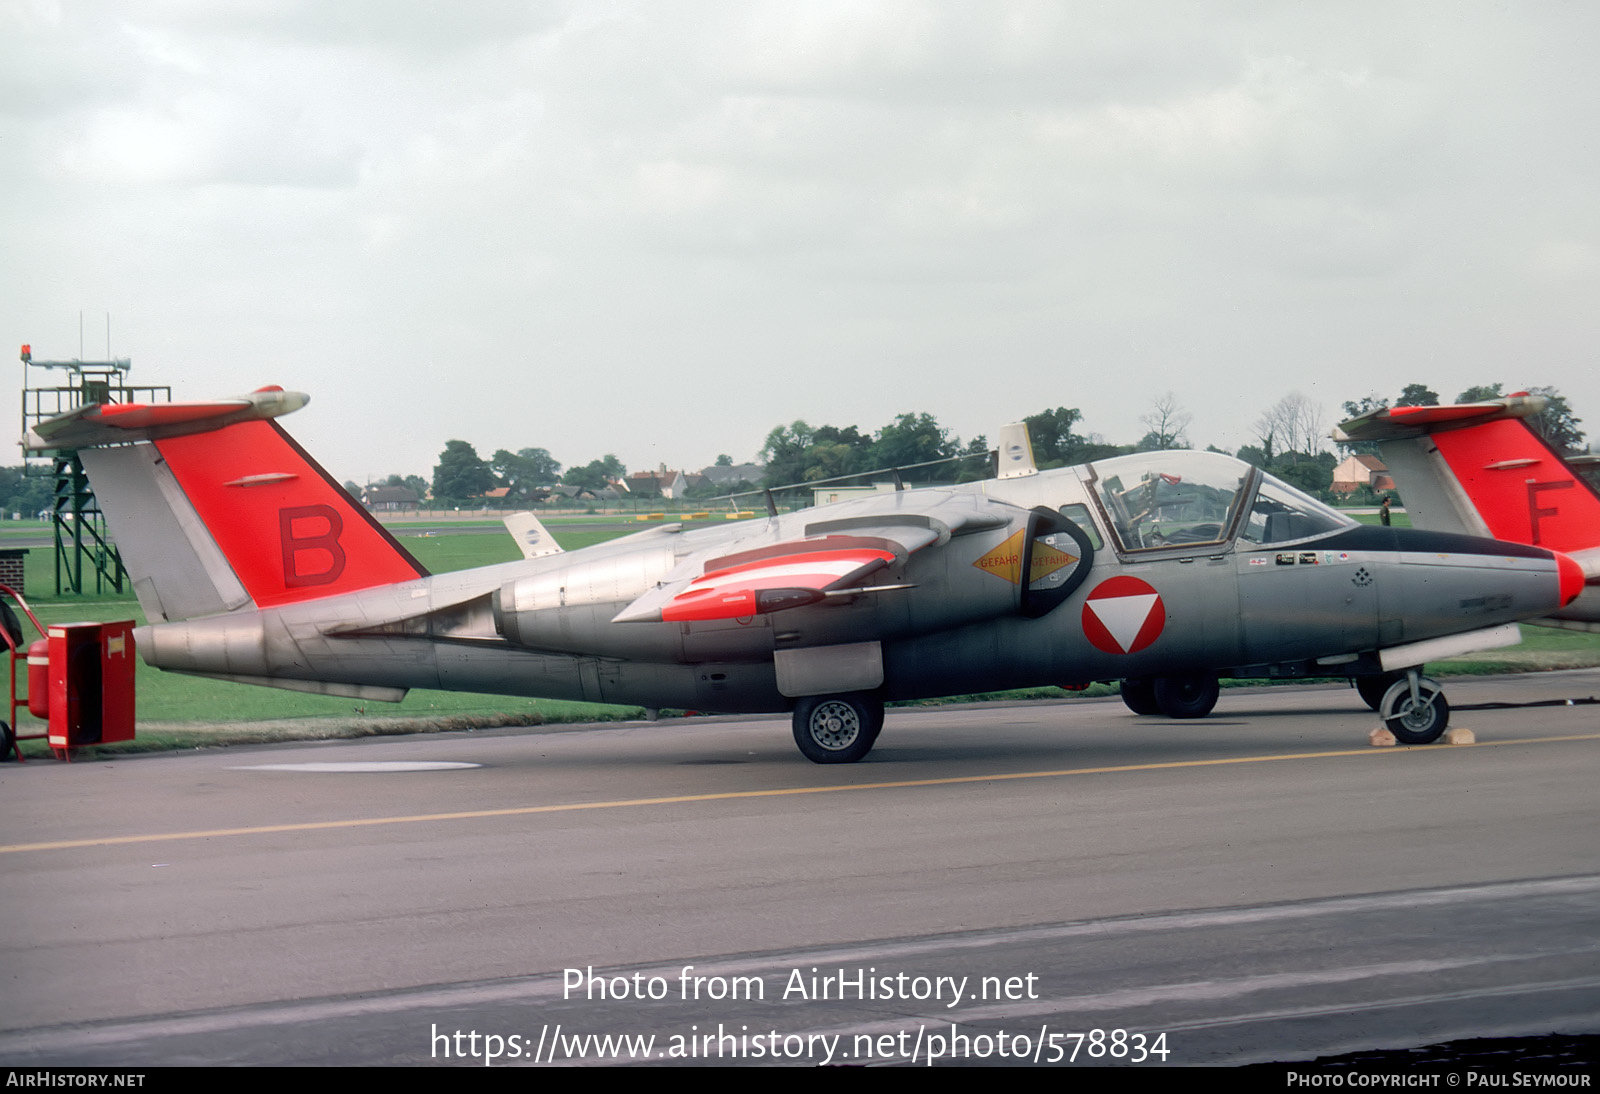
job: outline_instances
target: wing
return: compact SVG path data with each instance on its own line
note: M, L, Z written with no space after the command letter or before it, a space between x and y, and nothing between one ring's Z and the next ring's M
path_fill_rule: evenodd
M829 592L850 591L869 574L888 566L896 557L893 551L872 546L841 546L826 540L788 545L793 550L764 559L709 571L661 605L658 618L667 623L744 617L814 603L825 599Z
M911 588L907 585L869 585L870 577L921 550L947 542L952 536L1004 527L1017 518L1015 508L973 495L939 495L919 499L926 507L918 510L890 501L863 499L864 504L849 502L822 510L833 518L804 525L802 536L729 554L695 554L684 560L658 585L628 605L612 622L684 622L742 618L817 603L828 598Z

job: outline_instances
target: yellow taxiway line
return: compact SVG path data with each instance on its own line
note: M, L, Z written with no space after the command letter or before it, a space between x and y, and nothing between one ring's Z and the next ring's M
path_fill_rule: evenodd
M0 845L0 854L89 848L188 840L477 819L790 796L923 787L1210 767L1227 765L1364 756L1402 755L1436 749L1435 745L1408 747L1355 749L1213 759L904 780L841 785L815 786L573 803L267 825ZM1600 733L1503 740L1445 747L1449 749L1600 740Z

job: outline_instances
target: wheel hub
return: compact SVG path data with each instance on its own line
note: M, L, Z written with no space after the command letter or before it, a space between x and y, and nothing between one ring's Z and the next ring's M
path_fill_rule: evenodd
M1416 731L1426 729L1431 723L1433 716L1431 710L1431 697L1420 702L1413 701L1408 698L1401 702L1398 716L1406 728Z
M845 704L828 704L819 708L812 720L812 736L819 745L830 750L839 750L849 747L855 740L861 728L853 710Z

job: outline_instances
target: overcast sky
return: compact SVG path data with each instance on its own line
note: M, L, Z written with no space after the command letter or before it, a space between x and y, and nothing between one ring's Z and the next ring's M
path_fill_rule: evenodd
M1449 399L1471 384L1555 385L1600 435L1600 6L1583 3L1318 3L422 2L418 0L0 0L0 334L44 357L77 357L81 309L87 356L103 356L108 311L115 355L133 357L133 382L172 384L176 399L204 399L275 383L313 396L285 425L341 479L430 472L447 438L468 439L480 452L541 446L569 466L613 451L632 469L753 458L772 426L795 419L875 430L903 411L928 411L964 439L1051 406L1080 407L1088 430L1131 444L1154 397L1169 390L1193 413L1192 441L1238 447L1266 406L1296 390L1321 403L1331 426L1343 401L1421 381Z

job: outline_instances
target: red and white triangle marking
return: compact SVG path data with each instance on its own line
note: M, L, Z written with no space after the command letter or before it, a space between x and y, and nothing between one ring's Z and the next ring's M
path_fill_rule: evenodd
M1082 621L1085 635L1093 645L1107 653L1122 654L1137 652L1152 644L1164 629L1165 608L1158 591L1140 579L1125 575L1108 579L1090 593L1083 606Z

